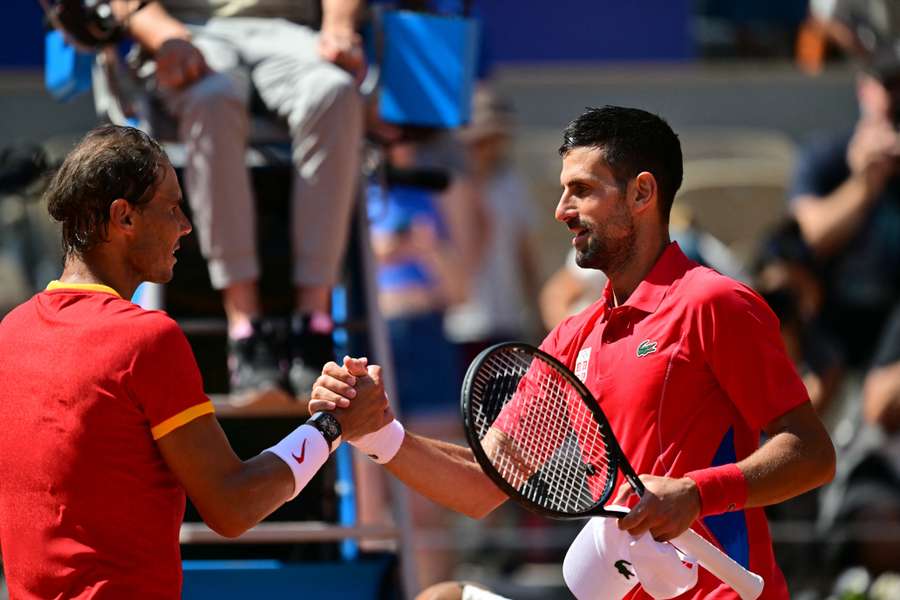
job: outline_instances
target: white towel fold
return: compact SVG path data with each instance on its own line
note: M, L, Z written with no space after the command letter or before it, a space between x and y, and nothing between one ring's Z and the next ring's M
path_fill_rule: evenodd
M563 566L564 578L569 589L578 600L621 600L639 583L646 592L658 600L673 598L694 587L697 580L697 566L693 560L682 555L669 543L656 543L648 533L636 538L619 529L615 520L606 518L592 518L574 540L567 553ZM612 506L608 508L624 508Z

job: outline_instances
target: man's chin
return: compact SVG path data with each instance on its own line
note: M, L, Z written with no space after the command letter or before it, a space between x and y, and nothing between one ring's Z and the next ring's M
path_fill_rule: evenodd
M587 269L598 269L602 270L602 267L598 258L598 257L591 253L584 253L576 250L575 262L580 268Z
M170 268L166 271L153 274L152 276L145 279L147 283L161 284L165 284L170 283L174 276L174 270Z

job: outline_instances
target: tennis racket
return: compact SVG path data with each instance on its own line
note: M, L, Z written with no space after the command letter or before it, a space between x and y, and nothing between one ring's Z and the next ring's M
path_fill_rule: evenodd
M599 516L618 518L628 513L604 508L614 492L618 473L622 474L636 493L642 495L645 488L624 455L602 410L585 385L568 369L553 357L530 345L510 342L492 346L478 355L467 371L462 390L461 407L468 443L483 470L509 497L529 510L551 518L572 519ZM755 600L762 592L764 581L760 576L747 570L693 530L689 529L671 542L736 591L743 600Z

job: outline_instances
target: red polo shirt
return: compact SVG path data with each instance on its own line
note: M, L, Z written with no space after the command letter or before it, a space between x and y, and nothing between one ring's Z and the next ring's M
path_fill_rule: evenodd
M669 245L656 264L623 305L613 308L611 285L607 286L602 298L580 313L562 322L546 337L541 348L559 359L581 378L600 403L626 456L638 474L679 477L688 471L740 461L758 448L762 429L773 420L809 400L808 395L784 349L777 319L763 300L750 288L689 260L675 243ZM788 598L786 582L774 559L769 531L763 510L758 507L704 518L697 530L725 550L734 559L766 580L762 600ZM679 599L739 598L736 593L703 569L697 586ZM651 598L638 587L627 598Z
M107 286L55 283L9 313L0 324L0 542L11 597L20 600L56 598L155 600L180 598L182 576L178 536L185 505L185 492L156 447L159 439L196 418L213 412L187 339L173 320L160 311L147 311L122 298Z

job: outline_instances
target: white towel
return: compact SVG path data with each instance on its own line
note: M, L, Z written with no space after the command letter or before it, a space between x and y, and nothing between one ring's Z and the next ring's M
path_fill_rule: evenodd
M647 533L637 538L619 529L615 519L603 518L592 518L582 530L570 546L563 565L564 578L569 589L578 600L622 600L636 584L641 584L645 591L658 600L673 598L694 587L697 580L697 566L693 560L680 554L674 547L667 543L658 543Z

